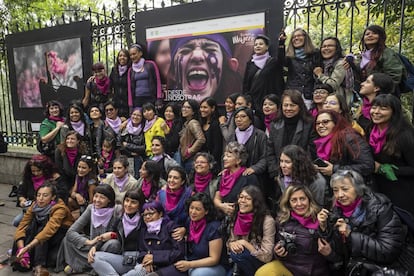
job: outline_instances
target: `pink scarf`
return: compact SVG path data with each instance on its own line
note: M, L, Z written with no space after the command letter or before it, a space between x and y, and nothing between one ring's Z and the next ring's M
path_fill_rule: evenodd
M330 157L332 149L331 139L333 135L332 133L328 135L327 136L318 138L314 140L314 143L316 147L317 151L317 156L322 159L325 160L330 160Z
M277 113L271 113L273 114L265 115L264 123L266 127L267 130L270 131L271 124L273 120L277 117Z
M109 94L109 90L110 80L108 77L109 76L105 76L101 79L95 78L95 82L97 87L99 90L103 95L107 95Z
M172 129L173 123L173 121L171 120L165 120L165 122L169 128L170 129Z
M104 169L109 169L114 152L114 151L112 148L109 153L105 151L102 148L101 155L104 159L104 163L103 165ZM106 155L107 153L107 157L103 157Z
M42 176L32 176L31 178L33 185L35 191L37 191L38 188L43 184L46 179L44 175L40 175Z
M246 169L246 167L240 167L238 170L233 173L230 172L230 170L225 170L222 175L220 181L219 191L221 197L224 197L229 194L233 187L235 183L242 174Z
M247 144L246 143L252 135L253 133L254 127L255 126L251 125L246 129L245 130L241 130L238 128L236 128L235 132L237 140L238 143L243 145Z
M205 217L198 221L191 221L190 224L189 238L188 241L192 241L197 244L198 244L206 227L207 223L206 219Z
M109 222L111 219L113 214L114 208L101 208L97 209L94 205L92 208L91 218L93 227L96 228L102 226L106 228L108 226Z
M145 122L144 131L145 132L146 132L150 129L151 129L154 124L156 121L157 120L157 116L154 116L154 118L152 120L148 121Z
M318 109L316 107L311 109L310 108L309 113L314 117L312 118L316 118L316 117L318 114Z
M119 133L122 122L122 120L118 117L115 119L111 119L107 117L105 120L105 121L107 124L108 125L113 129L116 134L118 134Z
M142 184L141 188L143 193L145 197L145 198L149 198L149 197L151 193L151 187L152 189L151 181L149 181L144 178Z
M169 188L167 186L166 191L166 197L165 208L167 212L169 212L173 210L177 205L181 197L184 192L184 187L182 187L178 190L177 191L173 191Z
M85 125L83 121L81 120L80 120L76 122L71 121L70 123L73 129L82 136L86 135L85 134Z
M363 100L362 110L361 111L363 116L368 119L371 120L370 111L370 110L372 106L373 105L369 102L368 98L364 97Z
M356 208L362 203L362 198L360 197L358 197L353 203L348 206L345 206L341 204L341 203L336 200L335 202L335 206L340 208L342 211L344 216L348 218L351 217L351 216Z
M53 116L49 116L48 119L52 121L59 122L57 121L64 122L64 118L62 117Z
M267 60L270 56L268 50L267 52L261 55L254 54L251 61L258 67L261 69L263 69L265 65Z
M122 218L123 227L125 236L126 237L137 227L140 219L140 216L138 212L132 217L129 217L125 212Z
M296 212L292 211L291 211L290 215L294 218L302 225L306 228L309 229L314 229L314 230L318 229L319 224L318 220L312 220L314 219L310 216L308 217L304 217L297 214Z
M238 236L244 236L250 233L251 228L254 216L254 215L252 212L248 213L240 213L240 211L239 210L234 226L234 234Z
M119 75L120 76L124 75L127 70L128 70L128 66L126 65L118 65L118 69Z
M198 192L204 192L208 186L213 176L211 172L210 172L205 175L200 175L202 174L195 173L194 183L195 191Z
M369 143L374 150L375 155L376 154L379 154L383 147L386 141L386 136L388 128L388 126L384 129L381 131L378 126L379 125L374 125L374 126L370 134L369 141Z
M124 187L128 181L129 179L129 175L127 172L124 177L120 178L119 178L115 176L114 177L114 181L117 186L122 193Z
M74 167L76 158L78 154L78 148L66 148L65 152L69 162L72 167Z

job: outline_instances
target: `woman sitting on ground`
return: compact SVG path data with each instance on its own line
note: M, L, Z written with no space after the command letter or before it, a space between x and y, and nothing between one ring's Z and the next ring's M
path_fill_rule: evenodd
M138 191L142 193L145 201L148 202L156 199L158 192L162 187L166 185L166 181L160 178L160 169L158 165L159 164L152 160L148 160L143 163L139 172L141 177L138 180Z

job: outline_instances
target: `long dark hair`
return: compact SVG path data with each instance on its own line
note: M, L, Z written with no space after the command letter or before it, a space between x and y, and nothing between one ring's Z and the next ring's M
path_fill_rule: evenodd
M317 172L311 160L309 154L301 147L293 144L285 146L280 153L283 154L290 158L292 162L292 174L291 176L294 183L308 186L313 183L317 176Z
M365 44L364 39L365 34L368 30L373 32L374 33L379 35L378 43L377 44L372 50L371 56L371 60L369 62L367 67L371 69L375 67L378 61L382 55L386 47L385 43L386 41L386 34L384 28L378 25L370 25L365 29L360 41L360 49L361 51L365 51L367 49Z
M205 194L207 193L196 193L186 200L186 209L187 215L189 212L189 208L192 202L196 201L200 201L202 203L203 207L207 213L205 217L208 223L216 218L216 210L212 201L209 195Z
M312 115L307 111L307 108L303 99L302 95L300 91L291 89L288 89L283 92L281 99L282 108L279 109L279 113L278 118L282 118L284 117L283 112L283 101L285 97L289 97L291 101L299 106L299 112L298 116L305 122L311 122L313 119Z
M213 121L218 121L219 114L216 100L212 97L206 97L208 98L204 98L200 103L200 105L205 102L210 108L214 108L214 110L211 115L210 120ZM200 116L200 122L201 126L202 126L207 123L207 118L204 118Z
M39 154L35 154L37 155L33 155L31 159L27 162L24 168L23 175L23 181L31 182L32 181L32 177L31 166L35 166L36 167L40 170L42 171L42 175L47 179L48 179L52 178L53 174L58 172L58 169L55 164L48 156Z

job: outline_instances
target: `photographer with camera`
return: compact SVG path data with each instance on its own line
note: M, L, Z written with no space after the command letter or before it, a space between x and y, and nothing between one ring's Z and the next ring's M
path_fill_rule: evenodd
M365 184L361 175L351 170L341 170L332 175L330 184L334 194L334 205L331 212L325 209L321 210L318 215L320 235L327 240L330 244L320 244L320 252L330 261L334 263L335 275L347 274L345 275L369 275L385 266L390 267L394 266L404 246L405 232L399 217L395 212L389 199L383 195L371 192Z
M274 251L277 259L263 266L256 272L255 276L280 275L288 276L321 275L330 275L328 263L326 259L318 252L318 243L325 243L327 242L319 238L318 231L318 227L317 214L320 209L313 197L312 193L307 186L299 185L290 185L284 192L280 201L280 209L277 220L277 227L278 233L276 237L277 242L274 248Z

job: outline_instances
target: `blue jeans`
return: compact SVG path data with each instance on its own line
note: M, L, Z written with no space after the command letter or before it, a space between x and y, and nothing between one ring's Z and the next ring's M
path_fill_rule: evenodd
M106 252L99 251L95 253L94 261L91 265L95 271L100 275L115 276L122 275L134 269L135 264L134 266L123 265L123 255L110 253ZM134 252L127 252L131 255L138 255L138 253ZM137 275L137 272L131 272L135 275Z
M134 177L135 179L139 179L139 171L143 163L143 158L140 156L135 156L133 157L134 161Z
M235 265L236 264L237 264L238 270L240 275L251 276L249 275L254 275L257 269L263 265L264 263L257 259L256 257L252 256L249 250L245 249L242 253L237 254L232 252L230 252L230 257ZM232 275L232 271L231 269L227 275Z
M191 276L208 276L212 275L219 276L225 276L226 274L226 272L224 268L220 265L215 265L217 266L207 267L202 267L191 269L188 271L188 275Z

